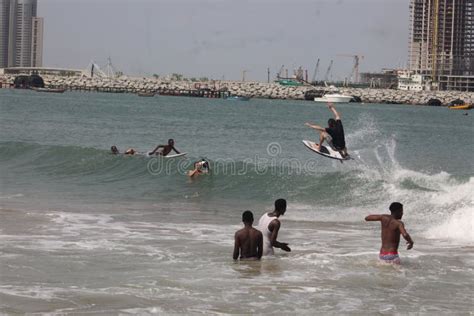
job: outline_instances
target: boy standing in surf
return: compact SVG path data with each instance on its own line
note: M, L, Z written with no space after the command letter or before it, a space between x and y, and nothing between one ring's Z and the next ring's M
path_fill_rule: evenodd
M398 250L401 234L407 242L407 250L412 249L414 243L410 236L407 232L401 219L403 215L403 205L398 202L393 202L390 206L391 215L370 215L365 218L365 221L380 221L382 228L382 245L380 250L379 259L385 263L400 264L400 259L398 254Z
M263 255L265 256L274 254L273 247L282 249L283 250L289 252L291 251L287 243L282 243L277 241L278 233L280 228L280 224L279 217L285 214L287 205L286 200L282 199L275 200L275 211L263 214L259 221L257 229L261 231L263 235Z
M318 130L320 133L320 139L319 144L316 149L319 150L325 140L332 147L336 150L339 151L342 157L345 158L348 156L347 150L345 142L345 136L343 127L341 119L339 114L334 107L333 103L329 102L328 105L329 110L333 113L335 117L328 120L328 127L324 128L320 126L308 123L305 123L305 125L311 128Z
M241 229L235 233L235 238L234 246L233 259L236 260L239 258L239 252L240 254L240 260L257 260L261 259L262 255L263 245L263 240L262 233L258 230L252 227L254 219L252 212L247 210L242 215L242 220L244 224L244 228Z

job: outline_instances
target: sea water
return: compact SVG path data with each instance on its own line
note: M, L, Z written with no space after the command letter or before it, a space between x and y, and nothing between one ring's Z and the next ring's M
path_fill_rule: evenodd
M310 314L473 313L474 255L473 217L474 161L473 114L438 107L368 104L337 104L345 129L347 146L353 160L342 163L319 156L305 148L301 141L318 139L316 132L304 126L305 121L325 125L331 114L325 105L311 102L255 99L245 102L195 98L165 97L141 98L134 95L89 93L44 94L19 90L0 90L0 241L0 313L199 314L251 313ZM289 254L276 249L275 257L256 262L235 263L232 258L234 232L242 227L240 214L248 208L257 218L271 209L276 198L287 198L289 208L281 220L280 241L289 243L292 250ZM405 204L404 224L416 243L408 252L402 239L400 247L402 266L379 265L380 228L378 223L364 221L365 215L387 213L389 204L395 200ZM115 145L122 151L131 147L142 153L150 152L157 144L164 144L174 137L176 149L189 153L184 159L164 159L110 154L110 146ZM202 158L210 161L212 173L191 180L185 175L195 161Z

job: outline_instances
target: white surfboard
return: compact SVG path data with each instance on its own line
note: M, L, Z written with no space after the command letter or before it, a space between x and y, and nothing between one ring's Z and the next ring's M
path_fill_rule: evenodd
M171 158L175 158L182 157L188 154L186 153L188 152L181 152L183 153L175 154L168 154L167 156L155 155L156 154L150 155L148 152L147 155L149 157L156 157Z
M318 154L329 158L338 160L342 162L343 160L347 160L352 159L348 156L345 158L343 158L339 151L333 150L330 146L326 145L322 145L320 149L318 151L317 147L317 144L311 141L305 140L303 140L304 145L309 149L314 152Z

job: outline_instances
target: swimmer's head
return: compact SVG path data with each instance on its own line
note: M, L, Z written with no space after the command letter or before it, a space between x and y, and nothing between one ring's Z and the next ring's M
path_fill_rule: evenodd
M401 203L397 202L392 202L389 208L391 212L392 215L397 219L401 219L403 215L403 206Z
M336 126L336 120L332 118L328 120L328 126L331 127L331 128Z
M242 217L242 222L245 223L252 224L254 220L253 213L251 211L247 210L248 211L243 212Z
M173 146L174 144L174 139L169 139L168 141L168 145Z
M287 203L285 199L277 199L275 202L275 211L281 215L283 215L286 211Z
M114 145L112 146L111 147L111 152L114 154L118 154L119 153L118 148Z

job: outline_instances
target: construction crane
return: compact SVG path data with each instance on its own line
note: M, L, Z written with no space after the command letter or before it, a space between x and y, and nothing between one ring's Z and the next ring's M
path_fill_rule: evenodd
M311 82L315 82L319 66L320 62L320 59L318 58L315 68L313 76Z
M354 59L354 64L351 72L350 81L354 83L358 83L359 81L359 68L360 60L364 58L364 56L362 55L341 54L340 54L337 56L350 57Z
M324 77L324 81L328 81L329 76L331 69L333 65L333 60L331 60L328 68L326 72Z
M284 69L284 65L282 65L280 69L277 73L277 79L281 78L283 76L281 76Z

